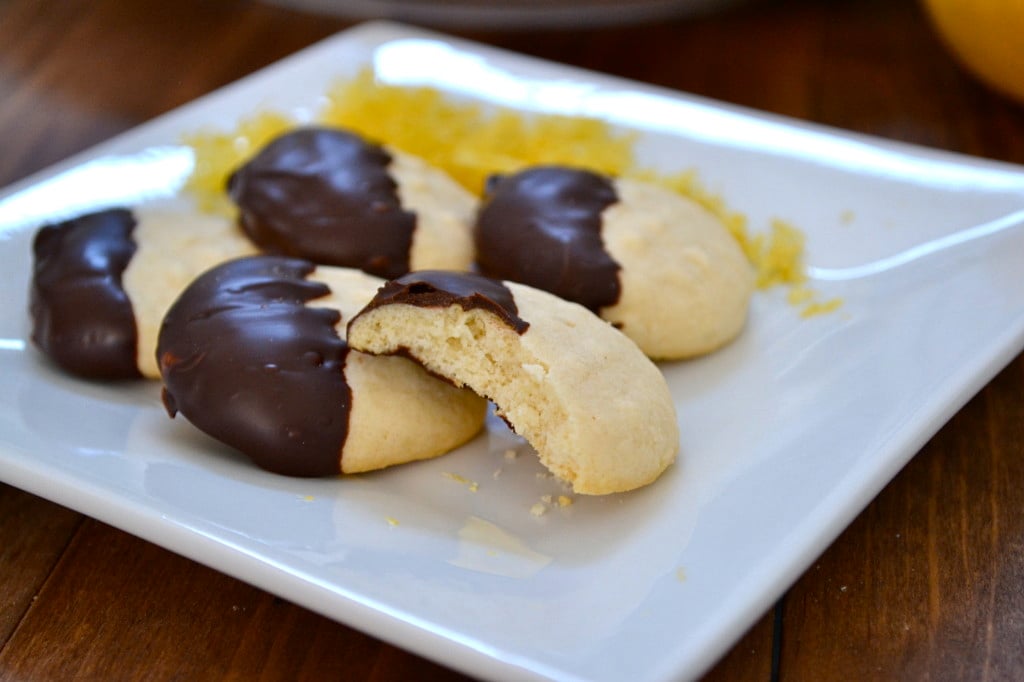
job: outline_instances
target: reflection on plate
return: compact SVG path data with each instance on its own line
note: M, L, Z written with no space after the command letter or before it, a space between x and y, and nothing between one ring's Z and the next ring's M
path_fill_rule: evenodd
M0 368L0 477L378 636L480 677L659 680L697 674L709 666L787 587L937 429L1024 346L1024 273L1017 262L1024 249L1024 169L828 131L386 24L370 24L351 30L13 187L0 200ZM329 84L366 64L389 82L432 85L449 92L535 111L567 111L597 115L640 133L638 152L649 165L667 173L697 167L704 181L758 226L781 216L806 230L811 286L845 302L837 313L801 320L778 291L756 295L748 327L737 342L706 359L663 365L676 402L683 434L681 460L657 484L633 493L552 505L540 516L529 512L539 500L565 492L499 422L466 447L436 460L343 480L294 480L266 474L162 411L156 385L94 386L58 375L29 347L26 308L31 233L44 220L143 196L171 201L192 164L191 152L178 144L183 133L209 127L230 129L240 117L267 106L305 119Z

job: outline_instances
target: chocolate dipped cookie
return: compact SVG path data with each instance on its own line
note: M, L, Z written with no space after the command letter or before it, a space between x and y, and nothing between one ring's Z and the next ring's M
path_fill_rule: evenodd
M255 246L227 219L166 208L150 206L99 211L43 227L36 233L33 244L34 263L30 294L33 342L63 370L84 378L111 380L160 376L154 358L157 333L161 320L176 295L199 273L221 261L255 252Z
M528 284L584 306L616 326L653 359L679 359L707 353L731 341L743 328L754 283L754 274L739 245L720 221L699 205L663 187L628 179L608 177L591 171L557 166L542 166L491 179L477 216L474 235L479 271L489 276Z
M263 469L292 476L317 476L366 471L443 454L472 438L482 428L487 403L475 394L429 375L419 366L403 357L375 357L352 350L346 343L344 323L371 299L383 281L358 270L315 265L308 261L276 256L253 256L221 264L198 277L172 305L160 329L157 350L165 405L171 417L179 413L201 430L244 453Z
M472 226L477 200L442 171L409 154L369 142L356 134L338 128L311 127L295 129L274 139L230 176L227 191L238 207L240 226L265 251L304 258L323 264L356 268L384 278L396 277L411 270L427 268L468 269L473 262Z
M426 369L458 386L466 386L495 402L499 414L538 451L540 462L581 494L604 494L629 490L652 482L673 462L679 447L679 433L673 400L662 374L634 343L584 307L526 285L489 279L475 274L422 270L387 283L347 327L350 346L371 354L407 356L423 364Z

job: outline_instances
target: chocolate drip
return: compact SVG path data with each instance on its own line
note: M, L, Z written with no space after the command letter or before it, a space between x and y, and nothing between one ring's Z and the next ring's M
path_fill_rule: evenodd
M492 312L518 333L523 334L530 325L518 316L518 310L511 292L502 282L470 273L428 270L414 272L385 284L359 315L381 306L392 304L404 304L427 308L432 307L447 307L457 304L467 310L478 308Z
M292 476L315 476L339 473L341 449L346 439L352 395L343 373L348 347L335 330L341 314L335 310L305 306L307 301L329 294L328 286L305 279L316 267L308 261L272 256L258 256L229 261L201 275L185 290L167 313L159 335L157 358L164 383L164 403L171 417L179 411L199 429L248 455L255 463L268 470Z
M397 277L409 271L409 255L417 217L402 208L395 181L387 170L392 158L384 149L346 131L324 128L304 128L285 134L273 141L228 179L228 193L239 207L241 227L257 245L272 252L309 259L318 263L357 268L385 278Z
M478 268L487 276L523 283L555 294L564 299L576 302L595 312L618 301L620 296L619 266L606 251L601 238L602 211L619 200L613 184L607 177L586 170L549 166L529 169L513 175L492 177L488 182L486 196L478 214L475 230Z
M137 248L131 236L137 221L127 209L113 209L84 215L61 223L42 227L34 237L34 262L30 296L30 312L33 322L32 341L48 356L67 372L87 378L107 380L140 378L137 361L137 328L131 303L123 289L122 276Z

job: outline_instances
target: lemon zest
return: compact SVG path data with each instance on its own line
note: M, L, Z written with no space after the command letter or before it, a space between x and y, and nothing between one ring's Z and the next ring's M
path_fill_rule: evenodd
M621 130L597 118L548 114L528 114L509 108L450 98L435 88L395 86L379 82L370 68L363 69L353 78L336 81L325 94L325 105L316 118L317 123L350 129L373 141L413 154L444 170L470 191L482 195L489 176L541 164L559 164L586 168L613 176L629 177L658 184L696 202L719 219L736 240L755 270L757 288L768 289L779 285L790 287L789 303L804 306L801 316L822 314L839 306L833 301L822 303L803 286L807 278L804 258L805 234L792 224L779 218L771 220L768 232L751 233L746 215L730 208L723 197L705 187L695 168L667 174L638 166L634 153L638 132ZM272 111L262 111L240 120L234 129L226 132L204 130L185 135L185 142L195 150L195 166L185 189L196 197L200 210L227 215L234 211L224 192L230 174L273 138L298 125L290 116Z

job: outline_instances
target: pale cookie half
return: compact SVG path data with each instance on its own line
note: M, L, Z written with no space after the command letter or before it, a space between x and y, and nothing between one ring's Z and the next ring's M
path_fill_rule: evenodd
M479 396L433 377L408 359L374 357L350 350L344 339L344 322L368 302L383 281L355 270L318 266L303 260L274 256L256 256L223 263L198 277L173 304L161 327L157 352L164 385L164 403L172 416L179 412L201 430L244 453L266 470L293 476L316 476L366 471L440 455L471 439L482 427L487 403Z
M472 274L431 271L411 273L384 286L370 304L349 323L348 340L353 348L378 355L406 355L420 362L431 372L493 400L501 416L536 449L543 465L582 494L604 494L629 490L651 483L673 462L679 447L679 432L673 401L662 373L628 338L581 306L524 285L492 280Z
M736 240L716 217L696 203L660 186L628 179L616 179L614 184L619 201L604 211L602 236L609 254L620 264L621 294L616 304L600 308L600 316L619 327L650 356L657 359L677 359L704 354L717 349L732 340L743 329L754 287L754 271Z
M409 270L431 269L468 270L471 266L475 256L472 238L472 225L477 207L477 199L447 174L418 157L386 145L392 161L387 168L395 181L402 206L416 215L417 224L413 232L409 256Z
M469 269L473 260L472 225L477 199L443 171L414 156L369 142L355 133L338 128L308 127L289 131L271 141L230 176L227 191L239 209L239 221L243 230L266 251L308 259L323 264L356 268L381 277L395 277L417 268Z
M677 359L700 355L716 349L733 339L743 328L754 283L754 274L738 243L719 220L697 204L663 187L627 179L614 179L591 171L557 166L537 166L512 175L492 177L477 217L475 235L479 270L488 276L521 282L581 304L617 326L649 356L656 359Z
M217 264L239 257L256 253L256 248L232 222L218 216L137 207L134 211L137 221L133 236L137 249L123 274L123 285L134 312L138 335L136 359L140 373L147 378L158 379L160 375L155 352L160 325L168 309L175 299L196 276Z

